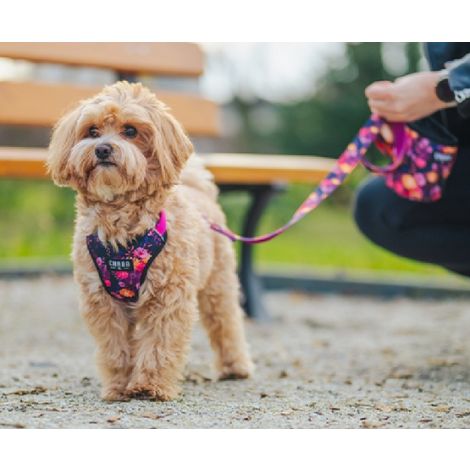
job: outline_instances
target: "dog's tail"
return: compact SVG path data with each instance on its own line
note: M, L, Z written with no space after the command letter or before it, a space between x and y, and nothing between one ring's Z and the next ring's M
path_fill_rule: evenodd
M214 200L216 200L218 196L218 189L214 182L214 178L211 172L205 168L203 160L194 153L189 159L181 174L181 183L192 188L203 192Z

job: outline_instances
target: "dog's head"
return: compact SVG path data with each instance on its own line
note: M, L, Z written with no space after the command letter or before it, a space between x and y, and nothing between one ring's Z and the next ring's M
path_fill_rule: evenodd
M152 93L140 84L130 84L126 82L119 82L111 86L105 87L101 93L88 100L81 102L79 106L63 117L55 126L49 148L47 164L50 173L56 184L70 187L90 197L105 202L109 202L129 192L148 194L170 187L178 181L179 173L193 150L192 144L177 121L168 111L167 107Z

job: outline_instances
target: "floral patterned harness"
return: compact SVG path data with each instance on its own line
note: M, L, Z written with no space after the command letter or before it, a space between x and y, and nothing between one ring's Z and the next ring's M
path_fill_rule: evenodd
M89 235L86 239L89 252L97 270L105 290L115 299L126 302L136 302L139 297L139 292L151 264L164 248L167 240L166 214L162 211L155 226L143 235L138 237L125 247L120 246L116 252L109 244L103 244L96 233Z

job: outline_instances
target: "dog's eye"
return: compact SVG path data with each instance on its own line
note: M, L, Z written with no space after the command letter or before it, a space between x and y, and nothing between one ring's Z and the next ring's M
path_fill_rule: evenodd
M97 127L95 126L91 126L88 130L88 136L94 138L100 137L99 136L99 132Z
M128 125L127 124L124 128L123 134L127 137L129 138L133 138L137 136L137 130L135 127Z

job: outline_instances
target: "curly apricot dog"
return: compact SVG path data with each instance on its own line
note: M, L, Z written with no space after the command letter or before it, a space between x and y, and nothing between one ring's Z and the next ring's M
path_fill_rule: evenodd
M243 313L238 301L239 293L234 251L229 240L211 231L203 215L220 224L226 220L217 202L217 190L209 172L192 156L193 146L179 124L155 95L141 85L118 82L91 99L81 102L78 107L61 119L54 129L49 149L48 162L49 172L57 185L70 187L77 191L76 208L77 214L73 246L74 276L80 287L80 310L98 346L98 363L103 382L102 397L107 400L125 400L131 398L173 399L179 394L193 323L199 312L216 355L216 365L221 379L248 377L253 369L244 335Z

